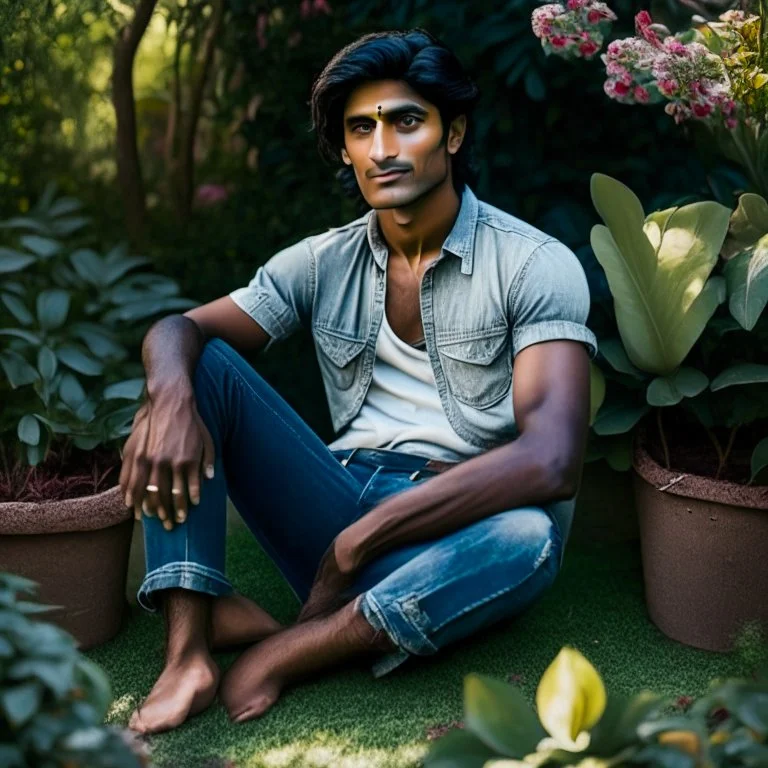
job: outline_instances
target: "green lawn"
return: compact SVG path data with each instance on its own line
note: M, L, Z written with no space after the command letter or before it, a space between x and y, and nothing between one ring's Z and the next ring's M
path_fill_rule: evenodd
M364 665L337 671L291 690L262 720L232 726L219 704L172 733L152 737L149 742L157 765L184 768L223 765L227 759L239 767L285 768L303 766L345 768L417 766L426 747L428 729L462 718L462 676L474 671L516 680L532 700L539 677L563 645L575 646L593 662L603 676L609 689L630 693L647 687L669 695L699 695L712 677L744 673L741 658L693 650L667 639L650 623L644 607L639 557L636 545L623 545L618 548L573 543L556 585L542 601L521 618L443 651L439 657L412 659L391 674L376 681ZM87 654L107 669L115 698L110 721L124 724L136 703L147 694L161 668L163 645L161 620L135 610L129 623L115 640ZM277 571L242 527L230 535L228 566L238 589L251 596L283 622L291 621L299 607ZM231 654L220 659L224 667L234 658Z

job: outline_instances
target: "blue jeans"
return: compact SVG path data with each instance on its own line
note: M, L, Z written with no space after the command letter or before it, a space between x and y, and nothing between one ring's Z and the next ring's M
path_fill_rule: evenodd
M218 338L205 344L193 379L198 410L215 444L215 477L203 480L199 506L192 506L186 522L167 532L157 518L143 518L147 572L137 596L141 606L155 612L154 591L180 587L216 596L230 594L233 589L225 570L226 505L228 496L262 547L284 575L299 600L306 601L321 557L338 534L388 496L409 489L435 475L428 470L410 479L429 459L393 450L363 449L355 451L346 467L341 462L352 450L331 451L288 404L233 348ZM532 506L500 512L443 537L397 548L368 563L359 572L351 593L360 596L359 608L374 629L384 630L399 650L379 657L372 669L376 678L387 673L412 655L431 655L444 646L525 609L553 582L561 562L562 538L548 511Z

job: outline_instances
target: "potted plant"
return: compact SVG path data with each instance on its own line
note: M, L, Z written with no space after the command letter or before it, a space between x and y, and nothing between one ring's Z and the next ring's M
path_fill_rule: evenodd
M56 626L29 618L47 610L46 606L19 598L17 594L31 592L35 586L24 578L0 572L0 764L5 768L24 768L28 766L88 766L92 768L138 768L149 765L144 749L134 749L133 739L120 729L102 725L111 697L108 680L101 669L77 651L73 638Z
M133 512L125 507L117 481L120 467L119 441L128 434L144 387L138 349L149 318L159 312L189 308L196 303L180 297L176 282L147 271L137 271L148 259L131 255L123 243L99 254L76 199L57 196L50 185L30 213L0 223L0 353L0 396L4 405L0 414L0 564L40 584L42 600L61 608L51 618L76 637L84 649L105 641L118 631L124 610L126 569L133 525Z
M531 709L521 691L513 685L484 675L472 674L464 678L464 721L462 729L450 730L433 744L424 761L425 768L608 768L615 766L641 766L664 768L744 768L768 764L768 710L764 707L768 691L768 676L762 672L757 679L716 681L706 695L686 707L644 690L632 699L608 693L598 672L581 653L566 646L542 675L536 694L536 714Z
M633 378L636 385L611 402L606 398L607 417L633 422L639 413L643 419L635 444L633 462L647 603L652 620L670 637L709 650L728 650L739 627L750 619L768 623L768 562L764 555L768 532L768 486L758 483L768 465L768 314L763 311L768 300L768 204L756 194L743 194L735 211L708 200L645 215L639 200L626 185L599 173L592 177L592 201L605 224L592 228L592 247L606 274L613 298L620 337L601 344L602 353L621 376Z
M636 36L612 41L600 57L605 67L604 92L611 98L626 105L664 104L664 111L691 134L708 154L735 163L741 173L715 169L709 179L716 202L674 207L645 216L639 201L625 186L599 175L592 179L592 199L606 226L593 228L592 247L607 276L614 302L617 332L599 339L608 382L605 401L592 430L601 439L631 438L619 445L634 466L648 604L652 618L670 637L709 649L726 650L739 623L748 618L768 619L765 585L768 580L760 548L766 537L765 488L759 486L768 457L767 342L763 309L766 303L768 210L764 197L768 192L768 3L758 0L709 20L697 15L682 22L667 8L670 23L683 28L675 34L643 10L634 17ZM570 0L565 4L548 4L532 12L532 27L545 52L570 60L596 58L618 17L599 0ZM745 189L734 212L735 194Z

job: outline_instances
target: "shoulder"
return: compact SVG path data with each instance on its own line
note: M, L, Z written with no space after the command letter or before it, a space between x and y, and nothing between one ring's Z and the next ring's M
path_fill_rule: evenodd
M555 239L548 234L519 218L483 201L478 201L478 231L496 239L503 244L513 244L520 246L520 250L525 250L529 253L538 246Z
M338 254L343 258L349 256L350 252L359 250L367 240L367 229L369 212L358 218L340 226L329 228L324 232L306 237L304 241L316 259L322 256L328 258L330 254Z

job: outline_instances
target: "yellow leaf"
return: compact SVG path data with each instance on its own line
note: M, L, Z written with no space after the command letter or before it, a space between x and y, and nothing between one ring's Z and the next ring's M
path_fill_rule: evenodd
M590 742L579 734L590 730L600 719L606 707L606 691L602 680L596 670L582 654L572 648L564 647L543 675L537 689L536 700L539 717L544 728L564 749L582 751Z
M694 756L698 755L700 751L700 741L699 737L696 733L689 731L668 731L660 735L658 740L660 744L671 746Z

